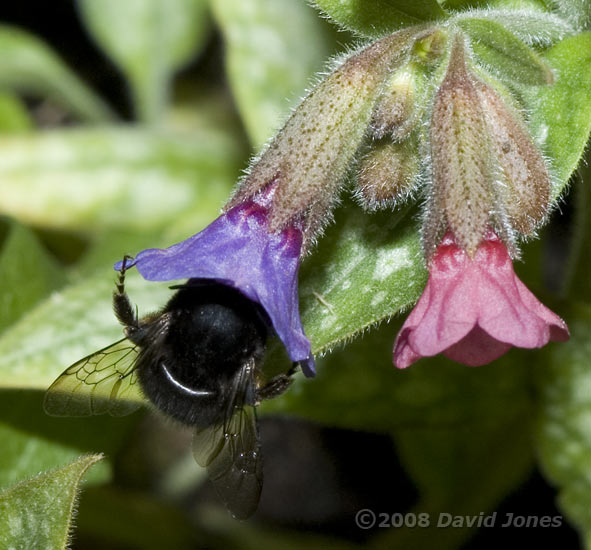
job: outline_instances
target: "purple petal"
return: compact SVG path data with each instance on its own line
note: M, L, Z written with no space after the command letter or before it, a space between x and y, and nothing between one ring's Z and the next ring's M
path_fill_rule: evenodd
M306 376L315 376L315 370L310 343L303 331L299 313L297 276L299 267L302 235L298 228L290 227L277 234L267 232L267 209L253 202L247 202L232 209L215 220L201 232L166 249L148 249L141 252L127 266L135 266L145 279L153 281L167 281L179 279L199 278L212 279L240 290L245 296L261 305L270 317L274 329L285 346L291 361L299 362ZM120 261L114 269L122 267Z

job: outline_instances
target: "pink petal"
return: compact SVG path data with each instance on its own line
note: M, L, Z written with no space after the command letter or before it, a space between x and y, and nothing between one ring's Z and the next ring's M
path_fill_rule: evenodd
M407 367L422 357L414 351L408 342L408 335L411 333L412 329L403 329L399 333L394 344L393 359L394 365L398 368L402 369Z
M476 323L478 314L475 289L470 278L466 276L466 266L469 261L464 252L455 247L447 246L441 246L433 260L426 290L428 305L424 312L422 318L408 338L409 343L413 350L423 356L430 356L435 355L457 342L469 333Z
M542 347L550 340L563 341L569 338L568 328L563 320L539 302L516 275L506 247L494 233L489 232L472 259L455 243L449 231L440 244L430 264L430 274L424 293L402 327L394 346L394 364L400 368L405 368L422 357L444 353L447 357L471 366L483 365L496 359L505 353L513 346L528 348Z
M540 318L544 320L549 325L550 335L550 340L557 342L566 342L570 337L568 327L564 320L562 319L543 304L539 302L533 293L524 285L522 281L516 278L516 285L522 301L526 307L536 314Z
M538 347L548 342L544 338L548 331L545 322L533 313L523 304L516 284L519 280L514 272L512 262L504 245L500 240L484 242L480 247L474 259L474 276L479 278L479 326L493 338L520 347Z
M500 342L490 336L479 327L474 327L470 333L460 341L450 347L443 352L446 357L469 366L481 366L491 362L506 353L512 347L511 344Z

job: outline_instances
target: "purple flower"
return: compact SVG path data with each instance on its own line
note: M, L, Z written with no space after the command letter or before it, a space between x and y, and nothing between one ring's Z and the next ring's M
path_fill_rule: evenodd
M167 281L192 278L209 279L236 288L251 300L261 305L266 312L276 333L283 343L291 360L300 364L305 376L315 376L315 365L309 340L305 335L300 320L298 300L298 273L303 236L301 230L294 224L275 234L268 230L268 208L255 200L249 200L225 212L202 231L166 249L147 249L141 252L127 265L135 266L144 278L151 281ZM114 269L122 265L120 261Z

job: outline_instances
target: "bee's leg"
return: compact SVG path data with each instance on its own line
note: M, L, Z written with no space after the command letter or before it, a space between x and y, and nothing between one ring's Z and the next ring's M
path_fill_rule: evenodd
M282 394L285 393L293 381L292 375L297 371L298 364L294 363L290 370L286 373L278 375L272 378L263 386L257 389L256 394L257 402L277 397Z
M116 283L116 289L113 293L113 306L115 314L120 323L126 327L127 336L131 336L131 334L139 328L139 324L137 312L132 305L130 300L125 290L125 274L127 267L127 262L133 257L125 255L123 259L117 282Z

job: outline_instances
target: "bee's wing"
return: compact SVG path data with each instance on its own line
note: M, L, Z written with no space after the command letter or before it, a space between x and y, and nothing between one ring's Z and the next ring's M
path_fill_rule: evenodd
M86 416L108 413L113 416L121 416L131 413L141 406L135 368L139 351L136 345L125 338L82 359L72 365L57 378L46 392L44 400L44 409L47 414L55 416Z
M238 519L246 519L256 511L261 493L263 480L262 463L255 407L250 405L245 405L245 396L252 391L253 380L250 367L244 367L235 378L223 423L206 428L197 428L194 435L193 450L196 461L202 466L207 468L209 477L223 502L234 517Z

